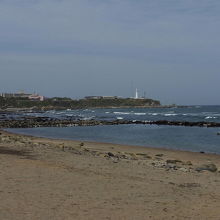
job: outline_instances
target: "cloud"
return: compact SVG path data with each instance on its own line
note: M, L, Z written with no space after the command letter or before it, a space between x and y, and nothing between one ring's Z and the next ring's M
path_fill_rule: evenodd
M69 74L73 69L77 79L82 82L76 72L88 76L88 71L94 78L94 83L101 78L104 83L105 72L121 79L127 78L126 84L133 79L144 88L144 81L149 82L149 90L157 96L163 96L154 90L153 83L157 82L162 88L164 83L170 88L171 84L167 79L176 81L178 87L183 89L181 82L185 85L190 84L190 76L202 80L197 87L201 91L205 82L214 83L218 77L220 50L220 28L220 2L216 0L116 0L0 0L0 53L1 75L6 79L8 73L14 74L15 70L22 75L21 80L29 74L35 75L44 72L48 79L54 73L61 80L58 76L60 71L66 79L75 78ZM172 95L172 89L170 89L169 96L176 100L178 95ZM113 77L109 87L115 86ZM127 91L124 84L121 89ZM200 77L202 73L207 77ZM136 80L135 74L139 76ZM212 75L209 79L208 74Z
M24 0L16 1L3 1L1 4L0 15L1 39L7 39L9 43L13 42L18 43L29 42L33 44L45 47L45 45L65 48L84 43L87 49L90 43L92 47L120 47L124 47L160 48L192 46L198 44L198 37L204 43L210 35L210 32L219 33L214 26L218 24L218 19L213 21L212 13L210 13L210 8L219 8L219 4L212 5L209 1L177 1L180 2L170 0L166 1L131 1L127 0L115 1L94 1L76 0L72 1L66 0L55 1L47 0L35 0L30 1ZM212 41L218 42L216 35L211 35ZM202 32L203 36L196 36L196 32ZM204 30L204 28L209 28L208 35ZM3 41L2 43L8 43Z

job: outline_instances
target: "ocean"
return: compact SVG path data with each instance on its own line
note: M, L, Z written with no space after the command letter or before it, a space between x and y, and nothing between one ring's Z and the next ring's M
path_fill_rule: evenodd
M132 124L130 125L118 125L82 127L48 128L34 128L6 129L9 131L42 137L56 138L85 141L90 141L131 145L138 146L146 146L163 148L183 150L199 152L206 152L220 154L220 135L216 134L220 132L220 128L192 127L183 127L160 125L144 125ZM63 119L67 118L76 120L77 119L113 120L134 120L153 121L158 120L181 121L195 121L220 122L220 106L189 106L191 107L173 108L127 108L95 109L73 110L69 109L62 111L32 112L15 115L10 115L11 118L18 118L24 116L32 116L47 117Z

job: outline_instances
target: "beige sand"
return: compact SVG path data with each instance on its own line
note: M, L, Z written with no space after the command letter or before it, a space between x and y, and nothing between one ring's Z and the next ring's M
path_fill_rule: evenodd
M196 168L204 164L214 164L220 168L220 155L215 155L148 148L84 142L55 140L37 138L11 134L0 131L0 219L5 220L10 219L14 220L57 219L89 219L93 220L106 219L120 220L159 219L194 219L203 220L220 219L220 173L214 169L215 172L205 171L197 172Z

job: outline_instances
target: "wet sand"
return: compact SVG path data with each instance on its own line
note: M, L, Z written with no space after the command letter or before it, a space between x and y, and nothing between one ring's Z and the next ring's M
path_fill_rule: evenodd
M64 219L112 219L117 220L162 219L220 219L220 155L198 153L140 147L98 143L72 141L56 140L12 134L0 131L0 219L9 220L24 219L53 219L57 220Z

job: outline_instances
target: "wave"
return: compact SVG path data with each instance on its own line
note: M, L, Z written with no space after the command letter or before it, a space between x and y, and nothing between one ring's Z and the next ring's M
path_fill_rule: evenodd
M148 115L156 116L160 113L148 113Z
M67 112L57 112L54 114L58 115L65 114Z
M164 116L175 116L179 114L171 113L166 113L168 114L164 114Z
M193 116L194 117L201 116L201 114L197 113L185 113L180 115L187 116Z
M209 116L205 117L205 119L216 119L217 117L212 116Z
M113 112L114 114L121 115L130 115L132 113L128 112Z
M134 115L146 115L146 113L134 113Z
M203 112L200 114L218 114L218 112Z
M53 114L55 114L57 112L53 110L48 110L50 111L46 111L46 113Z
M92 117L84 117L81 119L86 120L90 120L95 118L95 116L90 116Z
M123 120L125 118L121 117L117 117L118 120Z

